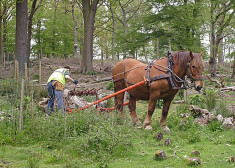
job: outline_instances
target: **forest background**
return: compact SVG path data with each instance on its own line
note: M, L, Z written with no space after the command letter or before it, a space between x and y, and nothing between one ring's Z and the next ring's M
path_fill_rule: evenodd
M204 51L204 59L209 62L209 66L208 71L212 76L216 76L216 69L225 62L234 62L235 30L235 1L233 0L129 0L27 0L20 1L10 0L0 0L0 36L1 64L6 60L18 59L20 66L20 70L23 75L24 63L29 63L29 58L55 57L64 58L78 57L81 61L81 66L80 71L87 73L93 71L93 58L118 60L124 58L130 54L137 58L141 58L146 61L152 59L164 57L168 50L191 50L194 52L199 52ZM235 66L233 66L233 73L230 75L234 78Z
M200 167L234 167L235 139L234 129L235 125L235 96L234 91L235 61L235 0L0 0L0 167L116 167L189 167L200 164ZM145 62L155 59L159 59L166 56L168 50L190 50L197 53L204 51L205 68L203 72L204 84L203 90L199 93L190 88L187 92L180 91L175 97L174 102L181 102L182 104L172 103L167 121L172 133L167 134L161 130L159 123L161 115L162 101L159 100L152 119L153 130L136 129L130 121L128 109L125 108L124 118L120 117L117 111L98 115L96 108L92 107L81 112L63 115L55 112L52 117L47 117L43 109L38 106L38 102L48 96L44 83L55 69L63 65L69 65L73 68L71 76L79 81L77 92L97 87L104 94L113 94L113 83L109 81L94 83L106 77L110 77L113 65L120 60L130 55ZM190 109L191 105L208 110L213 117L209 121L202 119L205 124L198 123L200 117L191 113ZM145 119L148 106L148 101L138 101L136 110L142 123ZM155 161L156 152L163 149L166 154L166 159ZM88 95L79 97L88 102L96 101L96 97ZM110 98L107 102L108 107L114 107L114 100ZM199 158L200 162L189 162L191 157ZM22 85L18 77L18 62L13 60L18 60ZM75 90L74 84L68 83L71 90ZM160 141L157 137L161 132L163 136ZM193 151L198 151L200 155L195 156ZM232 122L228 124L224 123L226 119ZM172 142L165 145L165 140Z

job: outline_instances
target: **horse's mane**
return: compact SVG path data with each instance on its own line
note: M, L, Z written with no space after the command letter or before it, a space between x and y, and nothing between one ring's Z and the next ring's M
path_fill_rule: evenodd
M190 51L176 51L174 52L173 53L173 59L174 63L178 63L180 67L186 67L189 61L190 63L192 60L191 56L190 55ZM202 68L204 67L203 60L199 53L192 53L194 57L193 59L195 64L199 67Z
M175 64L178 63L180 67L186 67L188 62L189 62L193 59L190 57L190 52L188 51L176 51L174 52L173 53L173 61Z

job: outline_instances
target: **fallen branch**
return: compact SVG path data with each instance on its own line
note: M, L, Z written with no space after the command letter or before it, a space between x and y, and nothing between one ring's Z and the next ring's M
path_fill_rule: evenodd
M215 83L218 84L219 88L221 88L225 87L223 83L224 81L225 80L221 77L220 76L220 81L213 79L208 75L206 75L209 80L210 81Z
M97 83L105 81L109 81L112 80L112 77L107 77L105 78L95 80L97 81L90 82L93 83Z
M228 91L235 91L235 87L227 87L219 89L223 92Z

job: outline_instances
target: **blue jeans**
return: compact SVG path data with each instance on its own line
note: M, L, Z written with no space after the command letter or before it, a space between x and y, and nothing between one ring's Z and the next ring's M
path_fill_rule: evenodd
M54 112L54 108L53 110L54 104L54 99L56 98L58 110L61 110L64 115L65 112L63 102L63 91L59 90L56 90L55 86L54 86L51 84L55 81L54 80L52 81L47 84L47 88L49 99L47 109L46 111L49 116L52 113L50 112Z

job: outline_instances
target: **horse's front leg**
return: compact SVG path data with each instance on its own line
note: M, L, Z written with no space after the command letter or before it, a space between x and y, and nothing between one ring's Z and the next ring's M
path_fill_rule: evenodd
M141 126L142 128L142 125L140 121L136 112L136 98L131 95L130 95L128 107L129 107L130 114L132 121L133 122L135 126L139 127Z
M153 113L155 109L157 99L152 98L152 100L150 97L148 108L148 112L144 122L144 128L149 130L153 129L152 128L151 124L150 126L151 122L151 118Z
M170 130L167 126L167 125L166 121L170 105L173 99L174 98L169 98L165 100L164 99L164 103L162 111L162 116L160 121L160 125L163 129L165 132L170 132Z

